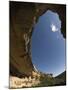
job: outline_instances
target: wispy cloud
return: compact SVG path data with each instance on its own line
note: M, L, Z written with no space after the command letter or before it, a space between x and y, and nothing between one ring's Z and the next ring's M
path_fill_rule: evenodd
M58 28L52 23L50 27L51 27L51 31L54 32L58 31Z

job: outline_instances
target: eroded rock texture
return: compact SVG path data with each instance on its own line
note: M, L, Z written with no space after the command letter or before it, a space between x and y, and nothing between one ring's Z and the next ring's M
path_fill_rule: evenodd
M66 6L64 5L57 5L53 4L55 5L49 4L34 3L20 2L16 2L10 1L10 10L9 8L10 12L10 74L13 75L20 77L27 75L26 76L32 75L31 74L34 69L31 58L31 37L33 32L33 28L34 24L36 24L38 20L38 18L48 10L51 10L59 14L60 20L61 18L62 25L61 32L64 38L66 38Z

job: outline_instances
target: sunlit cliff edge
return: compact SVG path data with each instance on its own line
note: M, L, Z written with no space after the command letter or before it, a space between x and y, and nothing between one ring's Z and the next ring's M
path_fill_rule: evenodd
M66 13L65 9L66 9L65 5L61 5L49 4L30 3L22 2L23 3L19 2L16 2L10 1L10 89L12 86L12 88L29 87L33 86L34 88L34 86L39 84L40 82L41 76L43 80L43 77L44 79L43 75L38 72L34 70L34 67L32 62L31 51L31 39L33 32L34 25L37 23L39 17L49 9L53 11L53 12L57 12L58 13L60 18L62 22L61 28L61 32L64 38L66 38ZM44 75L48 78L52 80L53 78L51 77L47 77L49 76ZM45 82L44 80L42 83ZM51 83L53 83L52 81Z

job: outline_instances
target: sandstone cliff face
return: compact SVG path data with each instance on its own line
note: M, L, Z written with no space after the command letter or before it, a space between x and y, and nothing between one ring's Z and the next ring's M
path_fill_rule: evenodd
M28 4L26 3L20 4L22 3L15 3L11 2L10 5L10 21L11 19L10 24L10 72L14 75L22 76L23 74L30 75L33 70L33 66L30 55L30 45L31 33L33 21L33 19L35 11L34 7L33 6L34 6L32 3L32 6Z
M66 9L65 5L60 5L44 4L34 3L18 2L14 2L10 1L10 74L13 75L21 77L24 75L28 76L31 75L31 74L34 69L31 58L31 37L33 32L33 28L34 24L36 24L38 20L39 17L49 9L57 13L58 13L62 23L61 30L62 33L64 38L66 38L66 13L65 9Z

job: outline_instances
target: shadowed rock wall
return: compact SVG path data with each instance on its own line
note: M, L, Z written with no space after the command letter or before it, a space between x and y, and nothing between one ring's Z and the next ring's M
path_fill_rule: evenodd
M20 77L24 76L24 75L28 76L32 74L32 72L34 69L31 58L31 38L33 31L33 27L35 23L36 25L36 21L37 22L39 17L49 9L57 13L58 13L62 23L61 33L62 33L64 38L66 38L66 9L65 5L58 5L46 4L32 3L20 2L16 2L10 1L10 10L9 8L10 12L10 74L13 75Z

